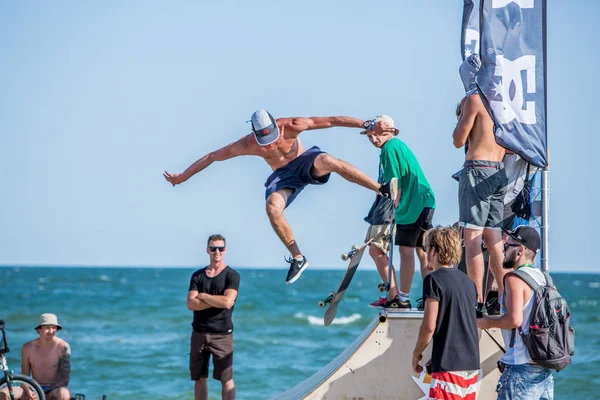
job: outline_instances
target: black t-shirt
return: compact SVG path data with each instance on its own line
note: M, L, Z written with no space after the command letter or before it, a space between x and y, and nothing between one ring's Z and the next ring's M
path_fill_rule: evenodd
M206 293L212 295L224 295L225 290L230 289L239 290L240 275L234 270L228 266L216 276L211 278L206 275L206 267L195 272L192 276L190 282L189 291L195 290L201 293ZM227 309L211 307L203 310L193 312L194 316L192 326L195 331L205 333L211 333L228 334L233 332L233 326L231 317L234 307Z
M439 306L436 327L433 337L433 346L431 359L433 372L476 370L480 368L479 347L479 342L476 321L476 314L477 294L475 285L467 275L455 268L441 268L427 275L423 282L423 299L430 298L439 300Z

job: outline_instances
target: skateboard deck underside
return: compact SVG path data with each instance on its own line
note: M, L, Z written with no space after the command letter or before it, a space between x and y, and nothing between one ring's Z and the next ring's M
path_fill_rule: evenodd
M343 279L334 297L324 315L324 325L329 326L333 321L336 315L338 304L343 297L352 280L353 277L360 263L364 253L369 243L365 243L352 257Z

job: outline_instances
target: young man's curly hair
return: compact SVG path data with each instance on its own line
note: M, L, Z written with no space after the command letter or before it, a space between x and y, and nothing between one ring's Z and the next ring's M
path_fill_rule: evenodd
M462 242L459 234L457 230L449 226L447 227L438 226L427 231L424 236L423 243L424 248L428 251L432 248L438 253L438 259L441 265L450 265L455 266L459 264L462 256Z

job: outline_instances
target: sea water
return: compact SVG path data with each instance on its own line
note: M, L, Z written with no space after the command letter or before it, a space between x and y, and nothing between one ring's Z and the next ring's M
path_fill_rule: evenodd
M39 337L35 330L40 313L55 312L64 328L57 335L70 343L72 354L72 369L70 387L74 393L84 393L87 400L99 400L104 393L108 399L193 399L193 384L190 380L188 366L192 313L186 307L186 295L193 268L91 268L59 267L0 267L0 319L5 319L10 350L7 356L9 367L19 373L21 344ZM322 270L311 267L291 287L285 284L286 270L242 268L234 266L241 275L240 291L233 314L235 347L234 356L234 379L239 400L266 399L288 389L315 373L343 351L378 314L367 305L378 298L379 276L374 270L358 271L338 309L337 317L330 327L323 326L323 309L318 308L318 301L337 289L344 270ZM555 375L555 399L597 399L600 391L600 316L598 311L600 296L600 274L577 274L553 273L556 285L569 304L576 333L576 354L572 365ZM220 399L220 382L209 379L210 399ZM417 272L411 292L413 306L421 291L420 277ZM380 371L392 380L399 371Z

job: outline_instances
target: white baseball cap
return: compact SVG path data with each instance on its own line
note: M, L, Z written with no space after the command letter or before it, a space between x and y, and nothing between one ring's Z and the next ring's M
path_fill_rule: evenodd
M250 121L252 125L252 130L259 145L264 146L268 145L274 142L279 138L280 132L275 120L266 110L260 109L253 113Z
M365 126L368 121L369 124L373 123L382 122L395 129L395 135L399 134L399 129L395 128L394 121L393 120L390 116L384 114L377 116L375 119L366 121ZM367 129L366 130L359 132L362 134L366 134L371 130Z

